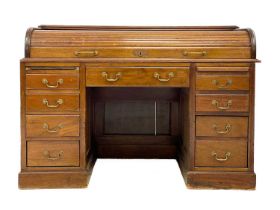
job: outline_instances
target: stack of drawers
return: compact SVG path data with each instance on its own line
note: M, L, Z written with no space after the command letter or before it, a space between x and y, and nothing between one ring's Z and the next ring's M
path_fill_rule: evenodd
M42 67L36 66L25 67L26 81L25 80L26 101L26 112L25 121L26 129L25 133L26 139L26 166L30 168L35 167L62 167L79 167L80 163L79 140L80 133L79 90L79 67L69 66L62 67L60 66L44 66Z
M224 69L212 67L198 67L196 73L196 115L195 166L197 170L213 170L242 171L248 169L248 134L249 112L249 76L248 67L238 68L224 68Z

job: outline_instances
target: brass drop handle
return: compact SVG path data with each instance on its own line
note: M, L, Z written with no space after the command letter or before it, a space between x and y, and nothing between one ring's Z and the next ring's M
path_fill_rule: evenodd
M51 85L47 79L45 78L42 79L42 84L46 85L46 87L51 88L58 88L59 86L59 85L63 84L63 79L59 79L57 80L55 85Z
M171 78L175 77L174 76L174 73L173 72L169 72L168 74L168 78L161 78L159 73L157 72L154 73L154 78L158 79L160 82L167 82L171 80Z
M216 100L212 100L212 105L214 105L217 109L222 110L226 110L230 109L230 108L232 104L232 100L229 100L227 101L225 106L220 106L220 104L219 106L220 102Z
M225 157L223 158L219 158L216 152L212 151L211 155L216 159L214 160L220 161L218 162L223 162L228 160L231 155L231 153L230 152L226 152L225 155Z
M213 128L217 134L226 134L230 132L231 130L231 124L227 123L225 126L225 129L223 130L218 129L218 127L215 123L213 126Z
M49 108L56 108L63 104L64 100L63 102L63 99L59 99L55 102L57 103L53 105L49 104L49 101L47 99L43 99L42 103L45 105Z
M58 131L64 127L62 126L64 125L60 124L57 126L51 129L49 127L48 123L43 123L43 129L44 129L49 133L55 133L60 132Z
M228 80L224 83L226 84L221 84L220 81L216 80L212 80L212 84L213 84L219 89L225 89L229 88L232 84L232 80Z
M205 51L198 51L200 52L190 51L185 50L182 52L183 56L189 56L193 55L202 56L206 56L207 54L207 52Z
M103 76L106 80L106 81L110 82L114 82L118 81L121 77L121 72L117 72L115 75L115 78L109 78L108 73L106 72L102 72L102 78Z
M61 159L63 156L63 151L59 151L57 154L52 156L50 151L47 150L43 152L43 155L49 160L53 161Z
M75 51L75 53L74 53L76 57L94 57L98 55L98 51L96 50L88 50L86 51Z

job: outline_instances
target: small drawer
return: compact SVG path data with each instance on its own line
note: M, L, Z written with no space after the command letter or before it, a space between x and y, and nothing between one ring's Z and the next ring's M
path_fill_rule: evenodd
M75 167L79 166L79 142L77 141L31 141L27 142L27 166L35 167L38 166L38 167L43 166L47 167L48 166L75 166Z
M86 71L86 85L89 86L157 86L180 87L185 87L189 86L189 67L159 68L96 68L98 67L92 68L88 67Z
M196 119L196 136L203 137L203 136L226 137L247 137L248 133L248 118L246 117L235 117L213 116L197 116Z
M79 111L79 94L73 94L69 95L63 94L47 94L39 95L35 94L33 95L27 95L26 98L26 108L27 112L74 112Z
M26 118L26 136L29 137L70 137L79 136L79 117L78 115L74 116L66 115L27 115Z
M248 90L249 88L249 77L248 73L244 74L228 74L208 73L198 73L196 79L196 89L199 90Z
M224 141L212 140L196 140L195 157L195 167L228 167L247 168L247 141L243 140L228 140Z
M249 106L249 98L248 94L197 94L196 97L196 111L199 112L248 112Z
M72 74L70 70L69 74L26 74L26 89L46 89L50 90L63 89L79 89L79 75L77 74Z

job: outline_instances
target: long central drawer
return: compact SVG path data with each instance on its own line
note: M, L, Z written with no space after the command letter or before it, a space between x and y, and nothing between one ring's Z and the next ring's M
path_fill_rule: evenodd
M189 87L189 68L187 67L134 67L119 67L113 68L107 67L103 68L99 67L88 67L86 71L86 85L94 87L95 86L156 86L179 87Z
M167 47L166 48L162 47L155 48L141 47L137 48L133 47L108 47L104 48L94 47L33 47L31 50L31 57L36 57L40 58L49 57L66 57L70 58L76 57L81 58L88 58L92 57L97 58L158 58L183 58L187 59L194 58L205 58L209 59L220 58L250 58L250 47L185 47L181 48Z

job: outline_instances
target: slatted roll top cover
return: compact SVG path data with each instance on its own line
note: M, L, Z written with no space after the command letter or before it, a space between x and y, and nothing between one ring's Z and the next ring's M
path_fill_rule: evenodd
M26 57L35 58L155 58L161 59L165 58L172 59L255 59L255 39L252 30L248 29L240 29L235 26L201 27L113 27L83 26L40 26L37 28L32 28L27 31L25 51Z

